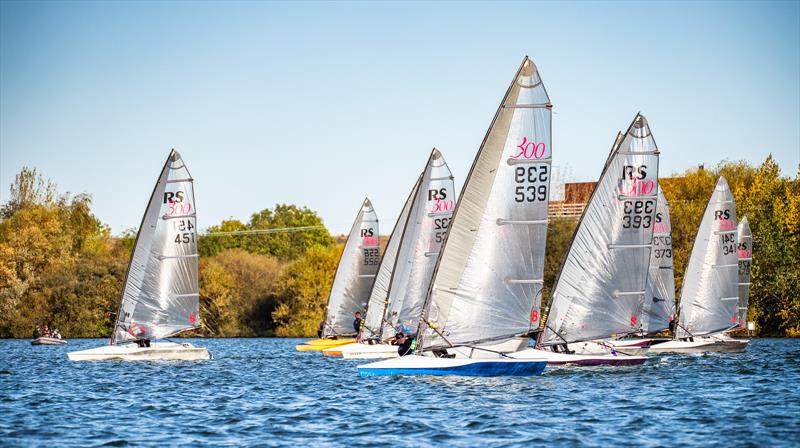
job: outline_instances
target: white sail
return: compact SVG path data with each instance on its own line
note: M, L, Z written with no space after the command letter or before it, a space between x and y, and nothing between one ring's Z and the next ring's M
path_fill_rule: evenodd
M434 147L423 171L421 186L416 194L408 220L404 229L399 251L391 281L385 315L387 326L383 334L384 338L393 336L398 330L410 335L416 331L437 260L451 220L456 201L453 176L441 153Z
M112 344L139 339L156 339L168 337L185 330L197 328L199 324L199 301L196 209L192 178L179 152L172 150L161 172L152 194L140 226L123 287L121 304L112 338Z
M383 254L381 260L370 295L361 333L362 339L381 338L381 334L388 297L389 287L397 258L398 250L410 211L423 177L419 176L415 183L398 218Z
M649 268L648 281L643 303L642 326L644 333L655 333L668 328L670 320L674 317L675 309L675 292L671 229L671 223L668 204L665 196L659 185L657 209L653 231L652 246Z
M552 302L541 343L549 345L605 338L640 330L642 306L648 272L657 200L658 150L645 117L637 115L623 137L615 146L581 218L555 287Z
M747 217L743 217L739 224L737 231L738 235L738 287L739 293L738 316L738 326L742 328L746 328L748 306L749 300L751 270L752 266L752 235Z
M330 293L323 332L323 337L342 336L351 336L357 333L353 325L355 311L362 311L367 304L371 288L374 281L380 261L378 218L368 198L364 200L352 227L339 262L333 282Z
M454 214L427 297L420 326L418 348L426 350L506 339L527 332L533 327L538 327L545 250L551 167L551 103L534 63L525 57L506 93L473 163Z
M734 327L738 320L738 268L736 210L734 197L725 179L720 177L711 196L699 227L683 280L681 295L677 336L680 338L717 333Z

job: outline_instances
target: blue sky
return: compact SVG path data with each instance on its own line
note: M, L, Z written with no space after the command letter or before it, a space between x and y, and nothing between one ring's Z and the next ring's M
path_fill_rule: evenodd
M440 148L461 186L492 117L522 57L527 54L536 62L554 105L553 161L570 181L596 180L617 130L624 129L638 110L646 114L661 149L661 176L703 163L743 159L759 164L772 151L786 175L794 175L800 162L800 7L798 2L629 2L443 3L91 2L1 2L0 7L0 201L6 202L12 177L23 166L35 167L66 191L92 193L97 215L117 232L137 226L157 173L172 146L181 151L195 179L201 229L230 217L247 220L251 213L283 201L317 209L333 233L345 233L364 195L370 196L382 221L382 233L388 233L432 146Z

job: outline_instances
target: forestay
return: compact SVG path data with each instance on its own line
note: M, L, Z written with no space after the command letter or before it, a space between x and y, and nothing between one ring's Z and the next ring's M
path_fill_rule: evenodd
M736 326L738 321L738 266L736 212L735 202L731 191L725 179L720 177L706 208L699 228L684 276L680 304L678 336L680 338L721 332Z
M648 274L652 239L657 207L658 150L646 119L641 115L637 115L621 140L616 142L594 191L581 218L555 287L550 312L541 341L543 345L549 345L605 338L640 330L643 299Z
M659 185L658 198L652 242L652 248L649 267L648 281L644 298L642 318L642 328L645 333L655 333L668 328L670 320L674 317L675 309L675 291L671 231L671 224L668 204L665 196Z
M339 262L330 292L323 333L323 337L342 336L351 336L356 334L353 324L355 311L361 311L366 307L372 285L380 262L379 245L378 218L368 198L364 200L352 227Z
M417 346L424 350L501 340L529 332L532 327L538 327L539 321L551 170L551 103L535 65L526 56L514 77L475 158L451 223L425 304L420 329L422 343Z
M738 239L738 286L739 296L738 311L738 326L742 328L746 328L748 304L749 302L750 280L752 263L752 235L747 217L743 217L737 229Z
M139 339L156 339L168 337L185 330L197 328L199 324L199 302L196 209L192 178L178 151L172 150L162 170L149 201L139 229L124 283L121 304L112 338L112 344Z
M398 218L383 254L381 260L369 298L366 315L364 319L361 334L361 339L380 338L383 325L388 296L389 286L395 265L402 236L410 212L411 206L418 191L422 178L421 174L414 185Z
M410 214L402 236L399 253L391 280L385 317L387 325L383 333L384 338L393 336L398 330L410 335L416 331L436 263L451 220L456 201L453 176L441 153L434 148L431 153L423 172L421 186L415 196Z

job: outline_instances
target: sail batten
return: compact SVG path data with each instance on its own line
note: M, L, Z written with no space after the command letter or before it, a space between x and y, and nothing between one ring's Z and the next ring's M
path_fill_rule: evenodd
M656 213L658 162L659 152L646 119L639 113L624 134L618 134L598 182L580 219L553 292L553 297L546 327L540 338L541 345L551 345L605 338L637 331L642 327L642 302L645 295Z
M464 186L427 295L419 331L418 350L430 350L457 345L468 345L500 340L526 333L533 327L538 327L542 284L536 280L542 278L547 227L546 225L551 173L551 123L552 105L535 65L526 57L517 71L500 105L481 145Z
M730 329L738 324L738 271L731 268L739 267L736 232L719 232L736 229L736 210L734 198L726 180L720 177L708 202L697 233L684 277L681 294L678 331L676 336L680 338L712 334ZM735 296L737 300L725 300Z
M199 299L196 208L192 178L178 151L172 150L163 167L150 198L139 229L123 287L121 303L111 341L117 343L141 339L154 339L165 338L186 330L197 328L199 324Z
M332 283L322 334L323 337L353 336L357 333L353 325L355 312L363 310L367 305L370 293L380 261L378 218L370 201L367 197L363 202L354 221L349 234Z

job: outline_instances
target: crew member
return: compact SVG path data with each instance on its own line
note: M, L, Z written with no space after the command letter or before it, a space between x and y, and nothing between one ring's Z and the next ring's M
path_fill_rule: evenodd
M355 314L355 318L353 322L353 326L356 333L359 333L361 328L362 319L361 318L361 312L356 310Z

